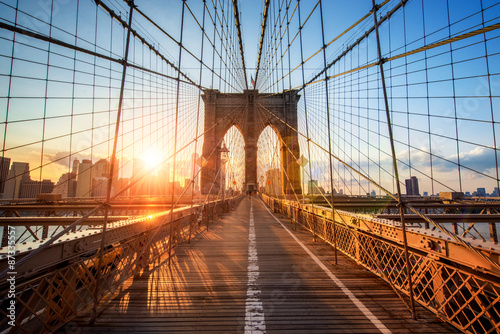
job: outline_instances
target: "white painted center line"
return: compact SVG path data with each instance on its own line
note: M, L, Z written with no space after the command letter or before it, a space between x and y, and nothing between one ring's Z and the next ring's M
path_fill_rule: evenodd
M336 277L305 245L267 208L268 207L263 204L267 210L274 218L293 238L307 253L315 262L330 278L349 298L356 306L382 333L386 334L390 334L392 333L358 298L343 284L341 280Z
M253 214L253 205L251 201L250 209L249 228L249 238L247 275L248 279L247 286L247 292L245 316L245 334L257 334L266 333L265 319L262 302L260 300L261 291L258 286L259 271L257 250L256 243L255 228Z

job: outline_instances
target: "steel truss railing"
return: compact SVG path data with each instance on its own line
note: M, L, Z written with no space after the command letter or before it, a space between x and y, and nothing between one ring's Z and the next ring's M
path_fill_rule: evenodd
M190 241L191 237L209 228L209 225L234 208L243 196L225 199L227 200L210 202L202 206L196 206L175 210L172 219L170 212L152 215L121 223L109 224L101 263L99 244L91 241L100 240L100 233L89 233L75 239L69 233L65 242L58 242L34 259L25 263L23 268L16 268L19 273L15 278L16 304L14 326L11 327L8 306L10 285L8 280L3 280L0 289L0 332L19 333L32 333L53 332L59 329L78 315L91 310L95 303L94 295L98 272L100 272L100 287L98 297L98 312L102 311L107 302L119 291L126 280L150 265L158 265L175 245ZM20 259L29 254L30 245L26 245L26 250L15 255ZM7 259L1 259L0 270L7 268ZM34 266L29 270L30 265Z
M466 333L494 333L500 331L500 273L495 267L490 267L470 252L449 241L410 232L408 237L414 300L434 313L440 318ZM285 200L274 199L263 195L264 201L276 212L290 217L293 223L300 225L336 248L355 261L386 281L397 291L410 295L403 245L400 238L401 228L398 224L385 224L361 215L346 212L336 211L334 225L331 213L327 208L316 209L304 206L300 207ZM498 251L483 250L483 253L498 262ZM334 235L334 226L336 230L336 239Z

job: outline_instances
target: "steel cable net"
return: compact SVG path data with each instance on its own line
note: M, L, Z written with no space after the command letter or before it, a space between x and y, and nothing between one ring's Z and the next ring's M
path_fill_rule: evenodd
M0 1L0 130L2 152L0 182L2 197L2 247L7 245L8 226L15 226L15 248L24 255L16 264L19 269L18 279L27 278L34 272L26 269L36 263L41 271L57 264L44 256L44 252L74 238L95 238L90 249L79 248L83 257L66 268L37 276L37 286L19 282L19 301L26 297L30 302L18 307L27 318L19 317L17 325L25 331L56 330L81 310L93 307L95 316L98 306L128 277L167 252L177 243L189 240L192 235L228 210L231 198L221 205L220 197L205 197L199 192L200 169L204 164L201 154L204 130L204 114L203 91L208 88L228 92L242 91L246 86L231 1L214 1L190 3L180 1L169 4L169 19L165 21L163 3L155 6L143 1L98 1L82 0L71 2L55 0L46 2ZM145 220L158 223L110 246L109 242L124 224L132 226L127 233L144 225ZM77 296L69 297L58 288L61 281ZM2 308L1 328L6 329L8 319ZM242 169L237 163L228 165L226 172L233 175L231 168ZM98 264L105 263L116 270L99 269ZM43 296L38 300L31 300L36 289ZM51 285L53 296L47 295L46 284ZM53 299L59 292L63 294L55 304ZM8 251L5 246L2 250L2 260ZM111 236L105 239L106 225ZM9 216L23 216L17 221ZM2 278L7 273L2 266Z
M499 197L498 125L497 121L499 72L497 67L499 27L499 3L494 1L472 1L458 7L455 2L409 1L380 1L376 12L388 105L401 191L403 195L435 196L445 192L460 192L476 198ZM330 193L329 156L333 161L333 192L358 196L383 196L397 193L396 177L394 169L377 48L377 41L371 2L362 3L356 10L323 2L273 1L270 5L256 87L262 92L275 94L297 88L300 95L298 132L301 152L309 162L304 168L306 181L315 184Z
M330 197L331 193L362 197L397 198L399 194L432 196L445 192L461 192L479 201L499 197L498 117L500 105L499 2L482 0L465 1L391 0L359 3L355 6L340 6L334 1L263 0L262 29L255 72L248 83L241 29L246 23L238 9L238 1L216 0L193 2L181 1L153 4L146 1L91 0L33 2L5 0L0 1L0 130L2 153L0 164L0 188L3 216L20 215L12 205L36 201L53 202L60 199L69 205L91 204L85 209L68 208L53 215L81 218L96 214L101 220L113 200L153 200L160 208L160 218L177 203L205 203L225 196L225 188L236 194L245 184L245 143L239 130L232 126L215 146L229 148L227 160L215 173L224 185L215 196L202 197L199 188L200 171L209 157L201 155L204 136L204 92L239 93L251 87L270 95L298 90L298 128L285 124L287 131L298 135L301 157L287 154L288 159L299 161L302 189L293 196L282 193L290 177L282 164L280 152L293 152L272 127L266 127L258 140L257 181L266 193L304 203L302 193ZM169 242L154 249L157 255L171 248L173 230L152 231L150 238L122 248L127 276L143 253L147 242L158 239ZM43 239L47 248L54 241L47 238L71 231L67 223L46 229L36 224L16 229L16 243ZM223 210L214 203L203 206L203 221L207 223ZM264 108L257 108L259 128L264 128L275 115ZM483 238L484 232L463 224L459 234ZM150 219L150 212L129 210L124 215ZM229 117L244 120L242 104ZM477 321L471 330L467 322L460 322L461 328L481 333ZM425 301L431 309L438 304L429 293ZM378 266L377 260L363 254L368 266ZM343 232L353 248L353 235L343 226ZM82 221L72 231L85 230L91 225ZM89 262L72 268L67 271L88 270ZM398 272L398 284L404 288L406 276ZM43 211L26 211L32 217L48 214ZM495 288L478 283L490 295ZM52 319L49 327L56 330L61 324ZM464 282L468 274L455 270ZM41 306L32 308L33 314L39 314ZM221 154L215 149L209 156ZM333 230L324 239L333 238Z
M241 91L245 84L230 1L192 4L177 2L168 9L178 14L167 20L158 19L154 9L136 0L130 38L127 42L128 22L131 8L127 2L115 1L103 2L81 1L68 3L55 0L35 5L16 1L1 1L1 98L2 171L1 180L2 200L31 200L41 193L59 194L64 198L92 199L106 196L116 128L118 128L111 196L166 196L172 182L177 195L189 186L184 184L194 178L193 170L200 171L196 161L200 154L203 140L204 106L201 99L202 89L207 87L227 92ZM121 98L121 110L118 127L116 123Z
M499 187L498 132L498 92L499 72L497 67L500 5L497 1L437 2L421 0L408 1L368 1L356 6L340 6L329 1L270 1L259 57L256 87L262 92L277 94L283 91L297 90L300 96L298 128L291 129L299 136L301 157L294 157L301 167L302 189L306 195L281 201L269 199L268 204L301 225L379 275L396 289L409 296L409 307L414 314L414 301L426 306L463 331L477 333L498 331L498 288L493 284L464 286L459 280L474 280L474 276L451 271L441 263L419 259L416 253L408 250L405 228L399 238L405 247L385 253L392 246L379 244L373 236L367 238L357 230L366 223L368 231L384 234L385 227L368 221L385 211L395 213L391 218L404 222L404 216L410 213L420 218L418 224L407 223L410 229L419 226L441 231L444 237L468 249L472 257L478 256L498 270L498 262L480 252L487 243L494 251L497 242L496 217L489 226L464 221L443 224L432 220L426 213L467 215L471 213L498 212ZM357 198L364 203L386 200L386 207L369 208L362 204L351 210L362 214L357 216L335 208ZM445 208L443 202L467 205L479 202L492 204L492 209ZM417 201L434 201L443 206L433 210L415 208ZM330 205L335 222L328 221L323 210ZM461 311L456 310L465 298L467 306ZM429 296L441 293L441 301ZM431 292L426 291L430 284L436 284ZM274 117L270 111L264 111L267 117ZM437 284L436 274L444 281ZM476 301L471 295L482 295ZM391 200L396 204L389 209ZM481 300L488 301L480 307Z

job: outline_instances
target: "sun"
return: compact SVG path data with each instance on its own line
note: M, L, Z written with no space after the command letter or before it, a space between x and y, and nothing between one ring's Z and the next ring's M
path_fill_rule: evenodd
M161 162L161 158L159 153L157 151L153 150L148 150L143 153L143 157L142 158L144 162L145 167L150 170L152 170L158 168Z

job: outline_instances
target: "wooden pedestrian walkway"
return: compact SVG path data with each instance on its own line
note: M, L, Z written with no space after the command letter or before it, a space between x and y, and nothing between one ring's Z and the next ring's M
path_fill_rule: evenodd
M443 323L422 308L417 308L419 320L413 321L408 310L390 287L382 280L339 253L338 264L334 264L332 247L320 241L314 242L311 234L305 231L294 231L288 219L276 219L259 198L245 198L235 210L190 242L177 246L169 267L167 259L159 265L129 280L124 288L108 305L93 325L88 325L89 316L82 316L70 325L79 333L192 333L196 332L205 333L457 333L453 327Z

